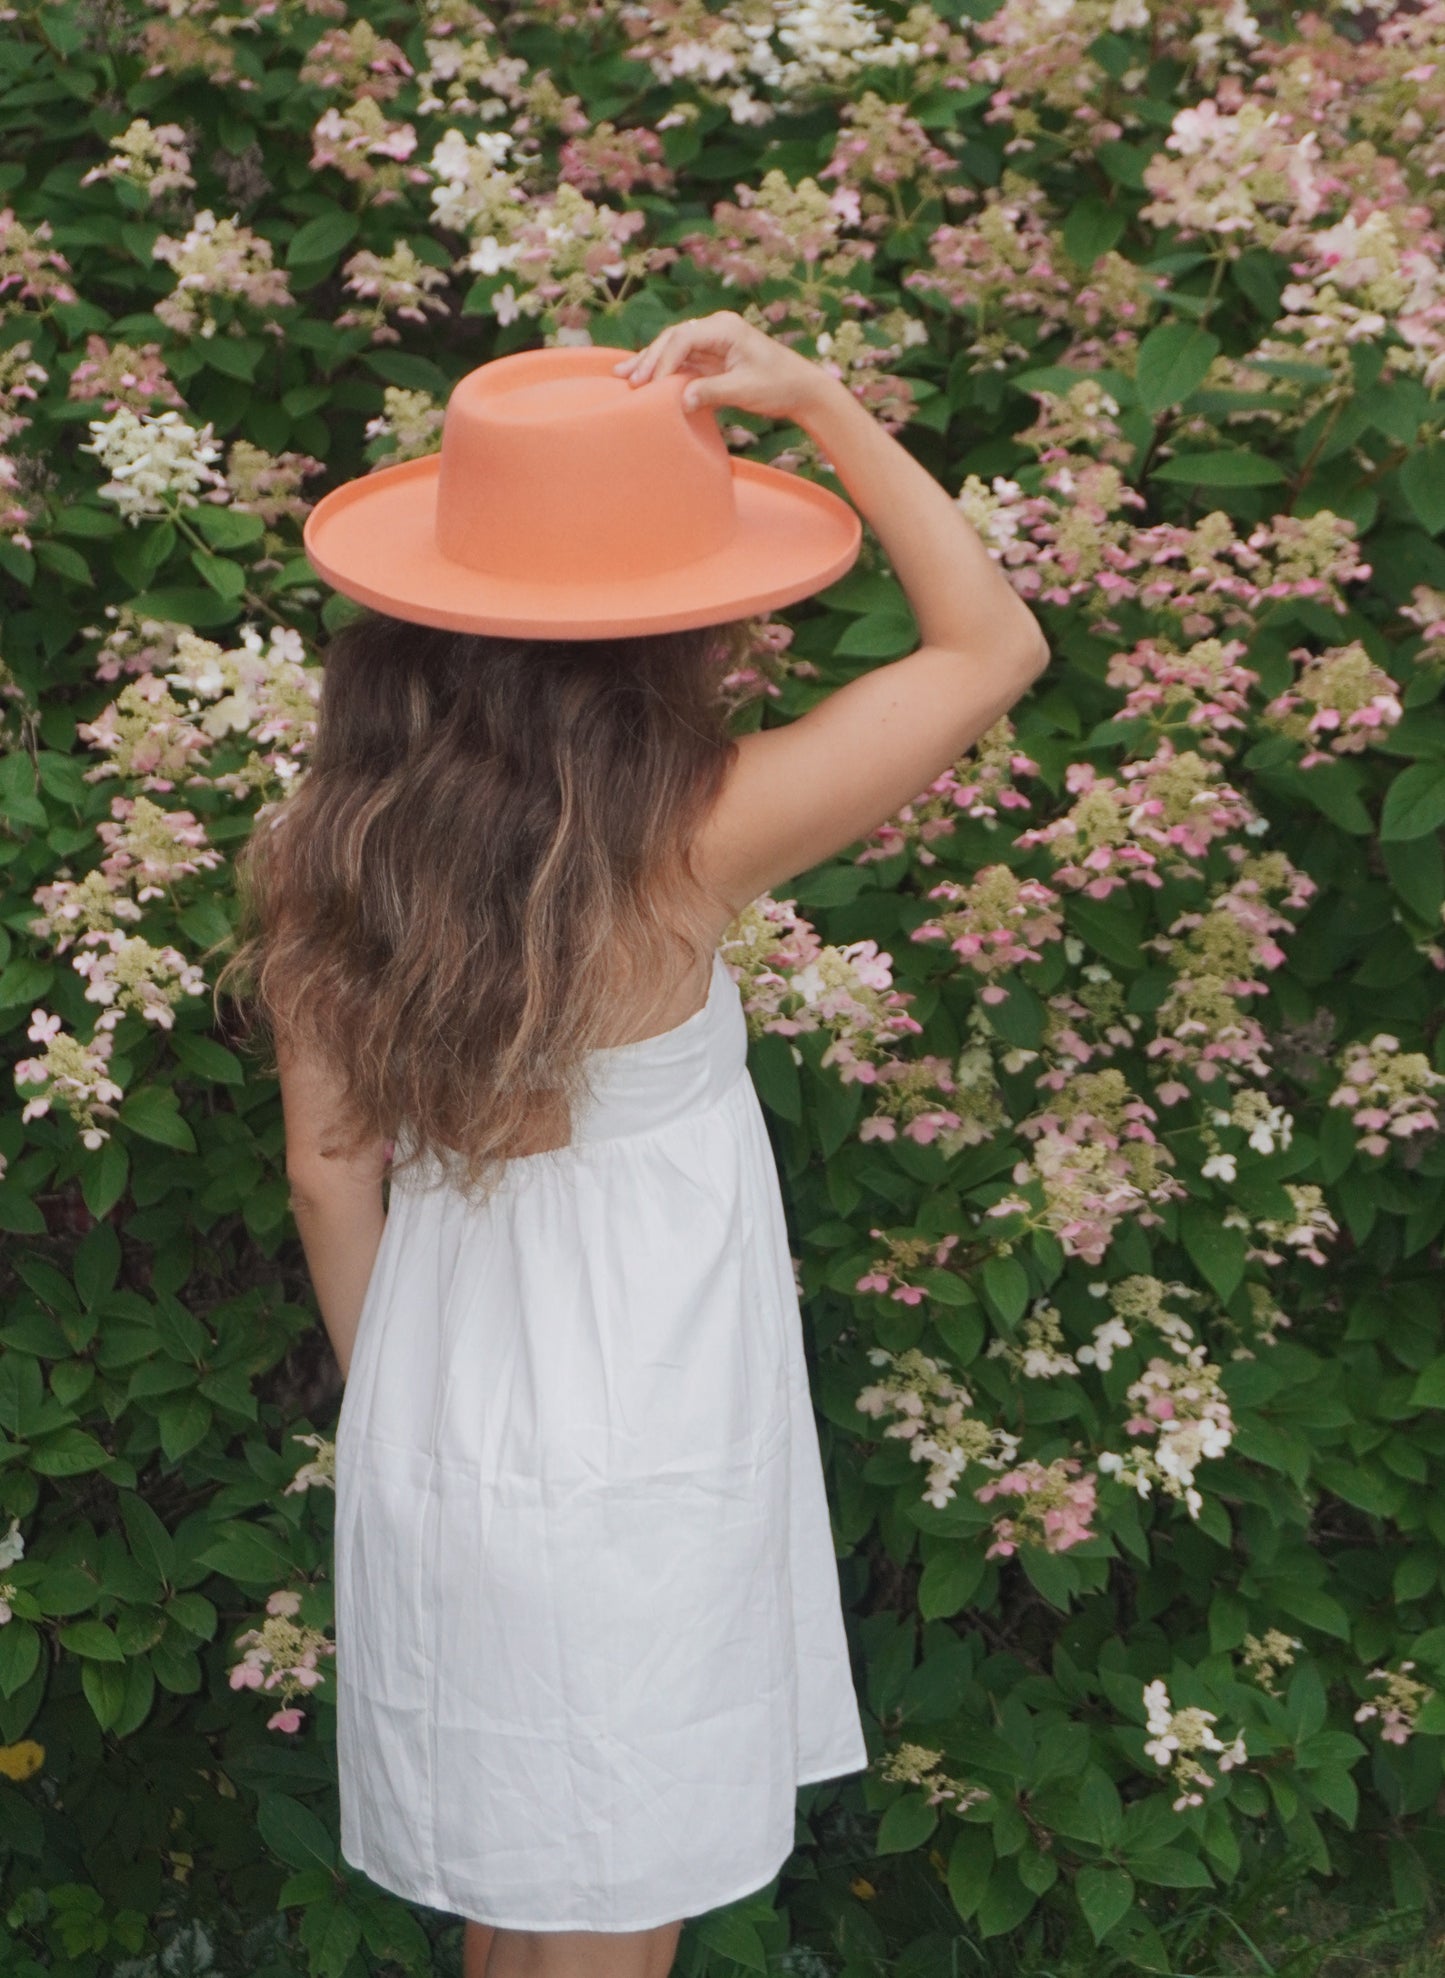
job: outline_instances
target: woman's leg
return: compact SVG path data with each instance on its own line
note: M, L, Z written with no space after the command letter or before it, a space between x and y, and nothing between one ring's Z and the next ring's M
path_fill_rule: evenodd
M518 1931L496 1928L484 1978L669 1978L683 1925L681 1921L636 1932ZM464 1978L474 1978L469 1964Z
M484 1978L495 1932L491 1926L469 1921L465 1926L463 1938L463 1961L462 1978Z

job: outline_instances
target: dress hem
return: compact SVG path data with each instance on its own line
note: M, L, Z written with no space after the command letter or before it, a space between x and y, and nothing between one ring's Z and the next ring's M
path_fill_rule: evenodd
M600 1925L570 1920L562 1922L476 1916L455 1907L438 1893L420 1894L415 1887L401 1887L402 1877L388 1880L367 1865L362 1857L342 1851L344 1860L378 1886L406 1901L411 1901L484 1927L547 1933L580 1930L603 1934L621 1934L654 1928L704 1915L765 1887L776 1878L796 1848L796 1841L792 1838L768 1874L753 1876L679 1918L676 1909L638 1921ZM854 1762L833 1763L827 1770L810 1772L796 1779L799 1786L867 1767L866 1753Z

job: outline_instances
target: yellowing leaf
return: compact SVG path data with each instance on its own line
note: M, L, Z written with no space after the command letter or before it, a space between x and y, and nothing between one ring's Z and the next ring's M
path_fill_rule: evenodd
M43 1765L45 1754L43 1746L32 1740L23 1740L13 1745L0 1746L0 1774L14 1782L21 1782L33 1776Z

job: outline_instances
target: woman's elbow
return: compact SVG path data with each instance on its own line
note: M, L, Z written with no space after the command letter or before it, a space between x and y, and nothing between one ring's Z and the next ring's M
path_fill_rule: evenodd
M1014 672L1020 677L1020 693L1024 692L1047 669L1051 656L1051 651L1041 631L1032 636L1025 636L1016 649L1012 664Z

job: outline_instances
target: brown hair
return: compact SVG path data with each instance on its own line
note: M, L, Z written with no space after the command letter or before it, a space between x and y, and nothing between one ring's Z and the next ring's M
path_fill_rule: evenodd
M753 620L602 641L540 641L436 630L369 611L338 630L326 648L315 745L292 793L254 829L237 860L238 942L215 984L242 1006L241 1038L259 1030L275 1042L303 1044L340 1074L343 1118L327 1125L353 1134L341 1152L406 1131L394 1158L396 1172L426 1153L438 1157L465 1192L488 1194L540 1104L560 1119L567 1139L617 981L642 988L642 1008L656 1011L677 979L677 944L694 957L704 951L676 880L693 882L690 845L735 753L721 684L750 648Z

